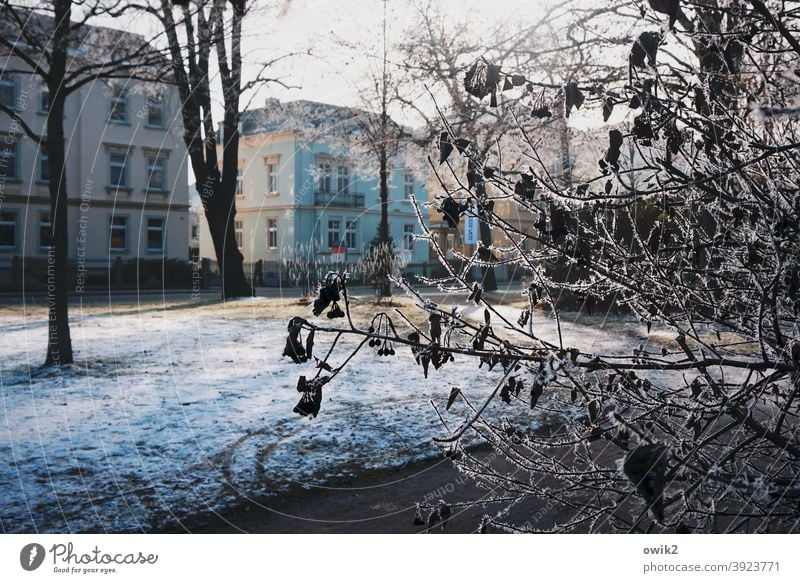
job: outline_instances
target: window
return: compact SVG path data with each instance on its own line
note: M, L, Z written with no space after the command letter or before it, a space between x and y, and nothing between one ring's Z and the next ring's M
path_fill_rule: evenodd
M198 240L199 238L199 226L197 225L192 225L191 228L191 239L194 240Z
M243 249L243 222L240 220L234 220L234 232L236 244L239 249Z
M345 194L349 193L350 185L350 174L348 166L337 166L337 192L341 194Z
M45 250L50 248L52 239L52 216L50 212L44 212L39 214L39 245L40 249Z
M109 153L109 160L110 178L109 185L113 187L122 188L126 188L130 185L128 183L127 160L128 156L127 152L117 151L113 151Z
M6 212L0 212L0 249L12 249L16 248L17 234L17 214L13 212L4 211Z
M267 247L270 249L274 249L278 247L278 242L277 219L267 219L266 225L267 229Z
M331 192L332 186L332 168L330 164L326 162L318 164L318 183L319 191L326 193Z
M147 218L147 252L163 252L164 248L164 218Z
M1 104L9 108L14 108L16 99L16 81L14 75L9 73L4 72L0 74L0 104Z
M405 171L403 175L403 188L404 196L407 200L411 198L415 191L415 178L413 173L409 171Z
M128 221L127 217L112 216L110 222L110 251L127 251L127 237Z
M119 123L124 124L128 123L128 97L126 91L123 89L119 88L114 90L110 103L109 121L112 123Z
M340 242L340 235L341 221L337 219L328 219L328 247L330 248L337 247Z
M38 103L38 113L45 114L49 113L50 105L50 97L48 89L42 89L39 94Z
M269 194L274 193L278 193L278 163L275 161L270 161L266 163L267 192Z
M243 170L240 166L237 170L236 187L235 192L236 196L243 197Z
M147 155L147 191L165 191L167 186L166 171L166 156L160 155Z
M0 146L0 177L14 179L18 179L18 144L15 140L11 143L7 143L8 136L3 136L3 142Z
M403 224L403 249L407 251L413 251L414 234L415 226L414 224Z
M358 219L355 220L347 221L345 235L345 246L350 249L355 249L357 246L357 241Z
M44 152L40 152L38 161L37 170L37 181L42 182L49 182L49 167L48 156Z
M146 101L146 110L147 114L146 121L146 126L154 128L164 128L166 119L165 110L165 102L164 97L161 93L148 95Z

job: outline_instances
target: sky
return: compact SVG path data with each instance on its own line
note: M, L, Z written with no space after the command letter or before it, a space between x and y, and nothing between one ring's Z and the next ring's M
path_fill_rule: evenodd
M277 98L283 101L303 99L345 106L364 107L359 87L364 78L363 71L376 60L367 57L371 47L373 56L379 54L384 5L383 0L248 0L249 11L244 23L243 44L244 82L257 75L263 63L277 60L269 69L269 76L275 80L243 95L240 109L263 107L266 98ZM558 6L594 9L600 4L597 0L386 0L388 39L398 39L413 24L415 7L430 2L439 11L456 19L464 19L478 31L507 26L509 30L539 19L547 8ZM163 37L163 30L155 18L138 15L94 18L91 23L122 29L141 34L149 39ZM569 125L578 128L596 127L599 123L596 112L581 111L572 113ZM421 126L421 118L410 116L390 106L390 115L397 121L410 127ZM355 51L343 49L336 44L342 40L361 49ZM622 110L617 107L611 122L622 122ZM423 104L429 115L435 114L433 100L428 104ZM220 104L214 118L220 120L222 108ZM39 0L17 0L35 5ZM212 90L219 91L219 85L212 82Z
M262 63L290 53L296 55L282 60L270 68L270 73L282 83L271 83L243 97L242 108L262 106L266 98L273 97L282 100L305 99L340 105L361 106L357 84L369 62L362 49L355 58L352 52L335 47L338 39L360 47L372 47L377 50L376 43L382 38L383 4L380 0L256 0L245 22L243 45L245 68L245 79L256 74ZM513 23L535 18L543 7L554 4L559 0L434 0L439 9L456 18L467 18L478 25L485 23ZM398 38L413 20L412 0L387 0L388 38ZM138 19L106 19L99 23L140 33L151 38L158 28L156 23ZM398 120L412 124L414 120Z

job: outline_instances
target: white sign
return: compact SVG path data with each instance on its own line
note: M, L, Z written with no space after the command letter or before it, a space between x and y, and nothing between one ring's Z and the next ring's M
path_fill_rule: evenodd
M479 221L478 216L470 209L465 216L463 239L464 244L468 244L472 245L477 244L479 236Z

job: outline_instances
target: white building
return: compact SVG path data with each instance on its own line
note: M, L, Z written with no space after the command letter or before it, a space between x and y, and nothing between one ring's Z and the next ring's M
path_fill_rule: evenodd
M116 79L90 81L67 97L65 120L68 204L69 254L74 271L108 269L109 265L138 258L157 260L188 257L189 233L187 158L183 140L177 91L170 85ZM32 267L46 259L49 248L50 206L47 157L42 148L25 134L17 121L0 109L0 287L8 286L14 267L23 262ZM38 76L22 72L26 69L19 57L0 55L0 103L13 110L37 133L45 132L48 112L48 93ZM113 35L127 34L129 41L144 43L143 37L113 30ZM104 29L90 26L88 35Z

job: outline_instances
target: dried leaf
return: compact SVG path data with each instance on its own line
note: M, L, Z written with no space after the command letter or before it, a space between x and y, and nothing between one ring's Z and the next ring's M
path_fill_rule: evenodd
M582 92L579 88L576 82L569 82L564 86L565 104L565 116L568 118L573 107L579 110L585 99L585 98Z
M655 67L657 60L658 47L661 41L661 37L660 33L651 31L642 32L630 50L629 61L632 67L641 67L645 65L645 58L650 66Z
M444 163L449 157L453 150L453 145L449 138L448 132L444 131L440 134L438 143L439 151L439 164Z
M603 116L604 122L608 122L608 121L611 116L613 112L614 106L614 101L609 97L604 101L603 112Z
M453 387L450 392L446 406L445 410L448 411L451 407L461 391L458 387Z

